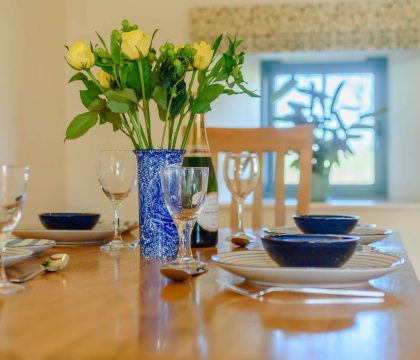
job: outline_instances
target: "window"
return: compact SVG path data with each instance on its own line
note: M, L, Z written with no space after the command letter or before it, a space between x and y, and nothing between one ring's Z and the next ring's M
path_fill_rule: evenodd
M309 64L272 62L262 62L262 125L282 128L310 122L315 126L314 135L323 145L326 141L343 144L343 150L335 151L339 163L331 166L330 178L331 188L330 194L332 198L376 199L385 198L387 193L386 144L386 84L387 60L382 58L350 63L315 63ZM299 170L292 166L298 155L289 153L286 158L286 172L287 196L294 196ZM265 177L264 192L266 197L272 197L274 193L274 178L273 155L269 153L267 160L269 164ZM331 160L323 160L324 166L330 166ZM319 146L314 143L314 151L318 151ZM346 138L349 151L345 150ZM324 125L328 130L320 130Z

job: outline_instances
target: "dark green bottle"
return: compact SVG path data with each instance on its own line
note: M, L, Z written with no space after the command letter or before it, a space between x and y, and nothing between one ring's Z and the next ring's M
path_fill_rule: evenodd
M218 188L216 172L212 161L205 127L204 116L201 115L196 117L190 132L183 161L183 166L200 167L209 167L209 176L207 194L203 208L195 225L192 231L191 238L191 247L209 247L216 246L218 238L219 206L218 199Z

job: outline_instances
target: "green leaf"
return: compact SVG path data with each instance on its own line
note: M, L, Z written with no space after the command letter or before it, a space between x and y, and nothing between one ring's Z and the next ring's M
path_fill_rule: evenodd
M272 94L271 100L274 101L282 97L286 94L296 86L297 82L292 78L286 83L278 90Z
M98 99L99 93L100 95L99 91L93 88L89 88L89 89L80 91L80 97L82 102L85 107L89 109L89 108L94 100L97 99Z
M205 101L209 103L213 102L218 96L222 94L224 90L224 86L220 84L213 84L203 88L198 94L197 101Z
M177 95L172 101L171 107L170 110L170 117L175 118L180 112L185 103L186 103L187 99L186 83L183 80L178 83L176 87Z
M225 53L224 52L223 57L225 61L225 69L228 74L231 74L233 69L234 63L234 62L231 56Z
M242 92L237 92L231 89L224 89L223 92L223 94L230 95L239 95L244 93Z
M92 127L97 123L98 119L98 112L87 112L76 116L71 122L68 127L66 131L66 140L76 139L82 136Z
M100 98L95 98L91 103L88 108L90 112L94 111L98 111L97 112L104 110L106 107L106 102L105 100Z
M135 90L138 95L139 99L141 96L141 87L139 71L136 63L134 62L127 62L126 65L128 69L126 84L131 89Z
M120 63L121 57L121 51L120 46L115 36L111 35L110 46L111 44L111 56L114 63Z
M191 108L191 112L196 114L205 113L211 110L210 103L207 101L199 101L195 100Z
M143 74L143 79L145 91L145 95L146 99L149 99L151 97L150 84L150 64L147 58L141 59L143 60L138 61L139 66L141 66Z
M87 76L81 72L79 72L77 73L71 77L69 81L67 82L70 83L76 81L83 81L88 80Z
M104 40L101 35L97 32L96 33L96 34L100 41L104 47L104 49L108 52L109 52L106 44Z
M248 90L246 87L241 84L238 83L237 86L245 93L251 97L257 98L261 97L260 96L252 91Z
M114 100L110 100L109 102L108 100L107 106L112 112L119 113L127 113L130 109L130 107L129 103L123 102L119 102Z
M120 115L119 114L108 111L107 112L101 113L100 116L100 123L103 124L107 122L112 124L113 126L113 130L116 131L120 129L122 124Z
M152 96L158 107L159 108L166 110L167 108L167 102L168 94L165 89L161 86L157 86L153 89L153 93Z
M113 90L111 89L106 92L107 97L111 100L114 100L118 102L132 102L137 103L137 98L136 94L134 90L130 88L124 88L126 89L117 90Z
M214 52L213 55L213 59L214 57L217 52L223 37L223 34L220 34L216 39L213 44L212 48Z

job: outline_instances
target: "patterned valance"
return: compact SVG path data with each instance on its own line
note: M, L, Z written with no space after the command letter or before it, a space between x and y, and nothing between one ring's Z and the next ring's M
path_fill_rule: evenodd
M244 39L243 48L248 51L259 52L341 50L394 49L420 48L420 0L354 0L339 2L295 3L246 6L215 6L195 7L191 13L191 36L193 40L205 40L209 42L213 41L218 34L223 33L230 36Z

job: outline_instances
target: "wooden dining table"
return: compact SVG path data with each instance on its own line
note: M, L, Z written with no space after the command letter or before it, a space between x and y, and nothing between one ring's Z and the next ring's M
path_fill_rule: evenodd
M27 288L24 292L10 295L0 295L0 360L43 359L49 360L118 359L241 359L357 359L420 359L420 286L398 233L374 245L407 259L405 265L395 273L370 281L370 286L386 292L385 302L376 304L364 303L353 304L336 302L311 305L304 303L307 298L342 299L338 297L309 295L295 295L291 293L271 294L258 301L230 292L218 284L218 279L246 286L242 279L224 271L211 262L210 256L216 252L238 250L225 240L230 230L222 228L219 232L218 248L195 249L195 257L209 262L209 271L186 282L175 283L160 275L161 260L141 259L139 249L114 253L99 252L99 246L55 247L8 269L9 274L22 274L38 266L42 258L54 253L64 252L70 255L70 263L64 270L39 276L26 284ZM131 241L137 234L133 233L125 238Z

